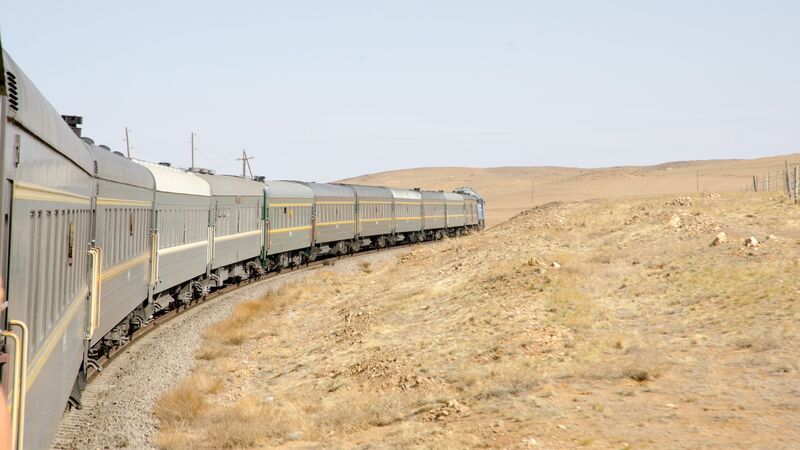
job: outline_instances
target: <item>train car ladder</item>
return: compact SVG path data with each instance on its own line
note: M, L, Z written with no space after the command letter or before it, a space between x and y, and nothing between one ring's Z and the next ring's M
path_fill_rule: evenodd
M90 284L88 324L85 333L85 340L90 341L95 330L99 324L100 312L101 281L102 261L102 249L99 247L92 247L88 252L90 256L91 264L91 275Z
M19 450L24 449L23 444L27 380L26 380L28 356L29 334L27 326L24 322L16 320L9 320L9 328L17 327L21 330L19 335L13 332L11 329L0 332L0 335L14 342L14 364L11 397L11 427L12 449Z

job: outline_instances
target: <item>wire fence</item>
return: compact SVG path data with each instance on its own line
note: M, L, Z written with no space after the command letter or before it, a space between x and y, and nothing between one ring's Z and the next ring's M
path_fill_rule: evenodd
M751 192L760 192L781 191L791 198L795 203L800 204L799 194L800 192L800 165L790 166L786 161L784 170L778 170L773 173L769 172L762 175L753 175L752 182L748 184L744 190Z

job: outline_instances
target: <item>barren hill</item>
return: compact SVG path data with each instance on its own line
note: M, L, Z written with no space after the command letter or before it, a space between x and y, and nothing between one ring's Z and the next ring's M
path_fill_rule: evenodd
M791 164L800 163L800 154L746 160L679 161L650 166L632 166L590 169L583 169L559 167L522 167L468 168L452 167L411 169L378 173L342 180L346 183L367 184L406 188L417 187L434 190L444 189L448 191L461 186L473 186L487 199L487 224L491 226L501 222L521 211L536 205L558 200L579 200L633 196L662 195L673 193L695 193L698 189L697 183L699 174L699 191L704 192L738 192L751 185L753 175L763 177L767 175L778 179L777 172L782 171L786 160Z
M161 422L159 444L165 448L558 448L793 448L800 440L800 275L800 208L777 193L730 193L553 203L536 207L482 233L419 247L397 260L373 266L363 263L359 273L325 273L240 305L229 319L207 329L193 376L162 397L154 411ZM635 169L618 169L628 177L636 177Z

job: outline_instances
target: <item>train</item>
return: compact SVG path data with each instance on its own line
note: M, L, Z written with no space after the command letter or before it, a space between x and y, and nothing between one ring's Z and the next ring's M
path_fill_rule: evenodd
M0 226L0 268L5 296L0 313L3 327L0 378L11 412L14 448L48 449L67 405L79 407L88 369L105 353L126 343L131 334L160 314L204 296L227 284L306 264L317 259L464 234L484 228L484 198L468 186L448 192L328 183L268 180L216 174L211 170L133 160L81 135L82 117L60 115L0 45L0 122L1 221Z

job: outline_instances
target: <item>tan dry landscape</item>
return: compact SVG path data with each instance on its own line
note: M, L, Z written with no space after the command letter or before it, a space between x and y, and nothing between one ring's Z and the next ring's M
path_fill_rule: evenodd
M473 186L487 200L487 226L493 226L530 207L554 201L572 201L605 198L648 196L697 192L698 171L700 192L738 192L752 184L752 176L765 177L768 173L772 178L783 172L786 160L790 165L800 163L800 154L787 155L747 160L722 160L670 162L654 166L632 166L590 169L554 167L442 168L427 168L391 171L342 180L346 183L377 185L405 188L419 187L424 189L449 191L460 186Z
M208 329L193 375L161 398L154 412L162 424L156 441L164 448L467 448L795 448L800 439L800 208L778 193L730 193L553 203L538 206L479 234L418 247L395 262L376 267L364 264L359 274L325 274L240 305L229 319ZM726 233L727 242L710 245L720 232ZM759 244L744 244L752 235Z

